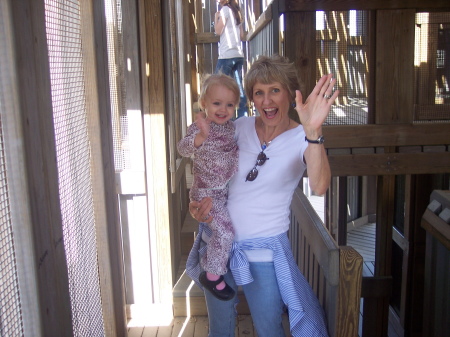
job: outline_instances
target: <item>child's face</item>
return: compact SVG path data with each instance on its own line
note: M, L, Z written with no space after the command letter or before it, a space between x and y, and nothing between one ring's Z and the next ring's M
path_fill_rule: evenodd
M217 124L223 124L232 118L235 114L237 97L235 95L232 91L224 86L219 84L220 85L214 85L208 89L208 91L204 99L203 106L208 118Z

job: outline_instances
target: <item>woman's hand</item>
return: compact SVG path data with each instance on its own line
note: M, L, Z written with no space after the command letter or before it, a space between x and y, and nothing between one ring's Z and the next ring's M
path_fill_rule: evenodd
M213 219L211 215L208 214L210 213L212 206L212 198L208 197L204 197L200 202L195 201L191 201L189 204L189 209L191 216L195 219L200 222L206 223L210 223Z
M312 92L307 98L305 103L302 102L302 94L297 89L296 94L296 108L301 122L304 128L306 135L309 139L316 139L322 135L322 125L325 121L332 105L339 94L339 90L336 90L333 94L333 89L336 82L331 73L322 77L317 83Z

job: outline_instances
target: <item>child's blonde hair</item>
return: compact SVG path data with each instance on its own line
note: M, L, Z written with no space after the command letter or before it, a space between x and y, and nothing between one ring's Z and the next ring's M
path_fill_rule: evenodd
M203 77L203 81L198 102L201 109L204 109L203 102L204 101L209 89L213 86L218 85L223 86L231 91L235 94L236 99L235 103L236 107L239 103L240 97L240 91L239 87L237 83L234 79L229 76L222 73L215 74L208 74Z

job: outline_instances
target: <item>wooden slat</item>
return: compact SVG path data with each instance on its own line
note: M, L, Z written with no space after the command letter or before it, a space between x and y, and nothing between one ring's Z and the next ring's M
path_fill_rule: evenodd
M446 10L450 10L450 3L446 0L436 0L432 1L416 0L401 0L397 1L385 0L367 0L363 1L347 0L342 0L338 1L334 0L324 0L320 1L314 0L280 0L280 12L297 11L311 11L322 10L327 11L346 10L350 9L361 10L393 9L402 9L406 8L424 10L430 10L435 9Z
M450 170L450 152L444 152L442 153L400 153L384 154L362 155L329 155L328 157L330 164L332 176L355 176L378 175L418 174L439 173L448 173Z
M314 254L315 257L324 270L326 276L331 285L337 285L339 276L338 268L339 252L336 243L334 242L315 211L311 207L306 197L300 189L297 189L294 194L292 202L292 210L295 215L298 222L302 228L302 237L307 239L309 244L315 243L309 247L311 250L310 254Z

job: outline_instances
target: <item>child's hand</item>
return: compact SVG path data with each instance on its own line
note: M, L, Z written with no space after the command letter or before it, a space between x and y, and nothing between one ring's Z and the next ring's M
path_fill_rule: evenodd
M200 135L205 139L208 137L210 129L210 126L211 120L210 120L206 117L204 113L199 113L196 115L196 119L195 122L200 131Z
M207 138L209 134L211 120L209 120L206 116L204 112L201 112L196 115L196 119L195 122L197 126L200 131L196 136L194 140L194 145L196 148L200 147Z

